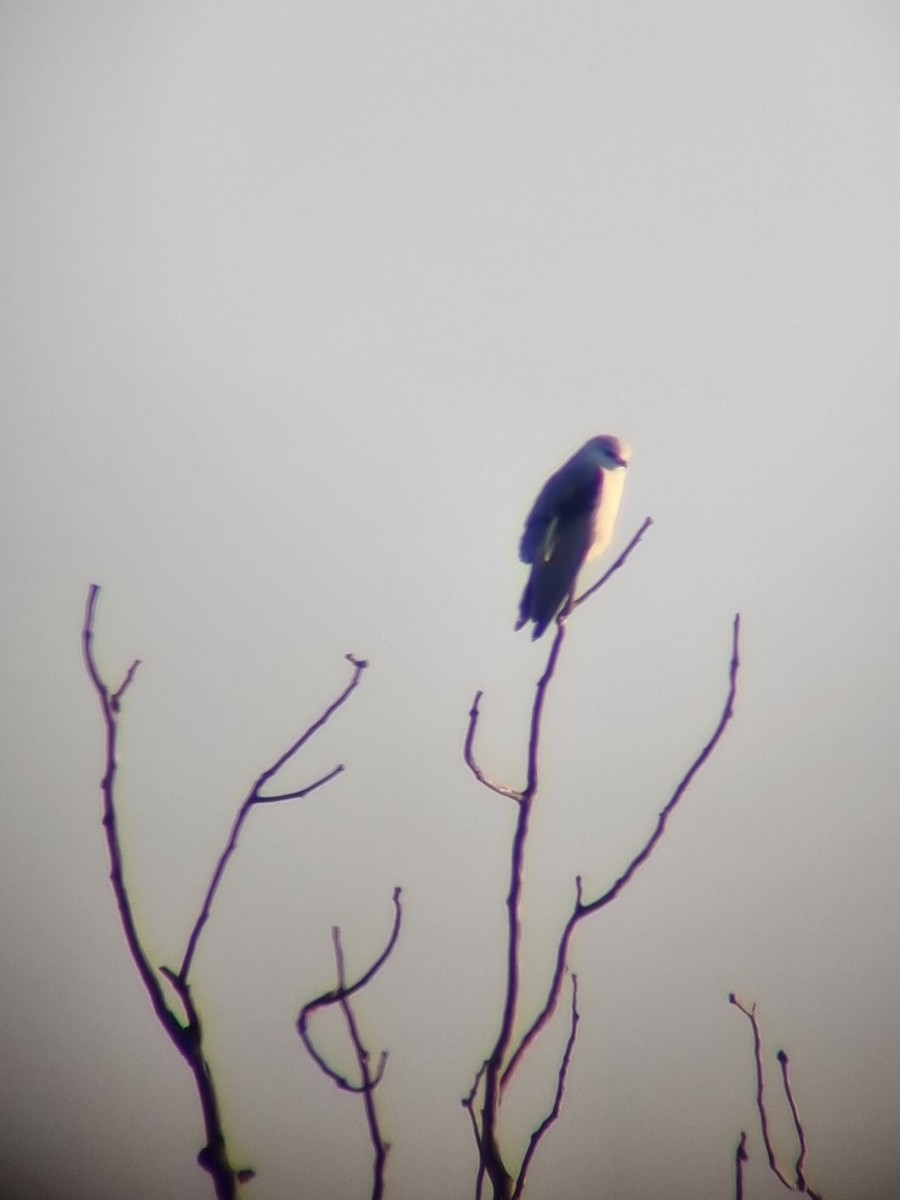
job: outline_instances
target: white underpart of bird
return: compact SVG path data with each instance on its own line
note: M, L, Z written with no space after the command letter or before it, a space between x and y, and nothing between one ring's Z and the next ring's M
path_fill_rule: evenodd
M591 438L549 478L541 490L526 520L520 544L520 558L532 568L522 596L516 630L533 621L532 639L538 639L574 593L580 570L587 560L596 558L607 549L612 539L631 451L626 442L610 434Z

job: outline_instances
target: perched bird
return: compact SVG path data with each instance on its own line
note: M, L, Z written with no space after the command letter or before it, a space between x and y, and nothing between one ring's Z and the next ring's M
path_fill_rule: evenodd
M520 545L520 560L531 565L531 572L521 599L517 630L531 620L534 624L532 639L538 639L574 592L578 574L585 561L599 556L610 544L623 490L625 473L631 452L627 443L614 436L602 435L590 439L547 480L527 517Z

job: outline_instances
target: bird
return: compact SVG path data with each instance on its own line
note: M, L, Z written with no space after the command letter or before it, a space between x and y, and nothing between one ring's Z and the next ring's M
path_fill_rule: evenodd
M590 439L549 478L539 493L526 519L519 550L520 560L532 568L521 599L515 629L519 630L529 621L533 622L532 640L539 638L574 593L577 577L585 562L602 554L611 543L631 450L626 441L611 435L600 435Z

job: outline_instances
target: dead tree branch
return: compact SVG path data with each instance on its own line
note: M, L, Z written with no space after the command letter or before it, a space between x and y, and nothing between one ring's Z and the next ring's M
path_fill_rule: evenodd
M577 976L572 974L572 993L569 1035L558 1070L556 1091L553 1105L550 1112L531 1135L519 1172L513 1200L518 1200L523 1191L531 1161L543 1137L559 1117L564 1093L566 1080L577 1035L577 1029L580 1016L577 1005Z
M229 860L236 849L243 825L253 808L258 805L278 803L306 796L334 778L345 769L343 764L338 764L322 777L300 790L273 796L263 796L260 791L328 721L337 710L344 705L358 685L368 663L349 654L344 657L354 667L350 680L335 699L288 749L256 779L236 816L227 842L217 862L199 915L191 931L178 975L182 979L187 980L202 930L209 918L214 899Z
M102 821L106 839L112 889L129 952L150 999L156 1017L191 1070L198 1093L204 1125L206 1144L197 1156L200 1166L210 1174L218 1200L235 1200L238 1185L247 1182L254 1174L250 1167L235 1168L229 1160L220 1109L211 1069L203 1051L203 1034L200 1016L192 997L189 974L202 929L210 915L213 899L245 819L253 805L297 798L315 790L344 769L341 765L304 789L280 796L262 796L259 791L324 724L353 692L367 663L347 655L355 670L350 682L300 738L257 780L237 816L228 842L217 864L199 916L191 932L179 971L162 966L159 971L171 984L183 1007L183 1016L176 1015L169 1006L157 974L151 966L139 934L124 877L123 860L118 831L115 787L118 768L119 717L124 696L134 679L141 660L134 660L117 688L111 689L104 681L94 654L94 629L99 585L89 586L82 628L82 649L88 675L99 700L105 728L105 770L101 781Z
M556 1099L549 1115L532 1135L516 1178L507 1166L499 1143L498 1118L504 1090L526 1051L547 1024L555 1011L568 968L567 961L571 938L580 920L611 903L625 888L662 839L669 818L696 775L713 752L733 714L739 665L739 615L734 618L728 691L722 713L710 739L692 763L659 816L654 832L620 877L605 893L585 902L581 877L577 877L575 904L559 938L556 966L545 1004L514 1049L513 1036L520 994L521 895L523 886L525 850L532 807L538 792L540 735L547 692L555 672L566 631L566 622L573 609L598 591L626 561L652 523L649 517L603 577L579 598L573 596L556 619L556 629L544 671L537 682L529 725L525 786L520 790L492 780L475 761L474 744L483 693L477 692L470 712L464 747L464 761L481 785L517 803L517 818L512 838L507 913L506 983L499 1033L463 1104L470 1115L479 1163L475 1197L480 1198L485 1175L490 1181L494 1200L516 1200L523 1195L528 1169L543 1136L558 1117L578 1022L577 998L573 979L573 1005L569 1039L559 1068ZM480 1113L476 1113L476 1096L481 1095Z
M746 1149L747 1134L742 1130L735 1153L735 1200L743 1200L744 1191L743 1186L743 1179L744 1165L748 1160L748 1155Z
M482 1146L480 1129L476 1112L476 1100L481 1082L487 1068L487 1061L485 1061L476 1073L472 1086L467 1096L462 1099L462 1106L468 1111L478 1154L478 1165L475 1190L475 1200L481 1200L485 1172L484 1157L482 1153Z
M393 892L394 920L388 941L382 953L355 983L347 985L340 928L335 926L332 931L338 985L303 1006L297 1020L297 1030L309 1054L322 1071L339 1089L362 1095L370 1139L374 1153L372 1200L382 1200L384 1189L384 1175L389 1146L382 1135L375 1100L374 1093L383 1076L388 1056L388 1051L382 1051L377 1068L372 1071L371 1058L360 1033L357 1019L349 999L365 987L380 970L390 956L398 939L402 921L401 890L398 886ZM344 1017L361 1081L356 1084L331 1065L315 1045L309 1031L309 1019L315 1012L337 1004Z
M648 516L641 525L625 548L618 557L597 581L580 596L573 600L572 608L578 607L602 588L613 575L624 566L626 562L645 534L653 524L653 519Z
M633 878L639 869L649 858L662 838L670 817L699 771L713 753L733 716L740 662L739 651L740 617L737 613L733 622L727 693L721 714L712 735L693 761L660 813L655 828L642 848L631 861L625 870L606 892L589 901L583 900L583 884L580 876L576 878L576 897L572 911L563 929L558 945L556 966L544 1005L522 1038L505 1069L502 1082L505 1088L524 1054L554 1013L566 973L569 947L574 932L581 920L612 903Z
M770 1169L787 1189L809 1197L813 1200L823 1200L822 1195L811 1188L805 1176L805 1166L807 1151L806 1137L788 1073L788 1055L780 1049L776 1056L781 1069L782 1085L790 1108L799 1150L794 1170L794 1182L779 1166L770 1133L770 1124L765 1095L762 1037L756 1013L756 1004L746 1005L731 992L728 1001L745 1015L752 1029L756 1078L756 1102L762 1136Z

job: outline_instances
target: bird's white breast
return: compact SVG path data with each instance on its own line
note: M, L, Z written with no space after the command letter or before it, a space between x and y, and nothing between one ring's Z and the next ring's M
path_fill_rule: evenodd
M602 475L599 502L594 514L593 539L587 556L589 560L597 557L607 549L612 539L622 495L626 473L626 469L602 470Z

